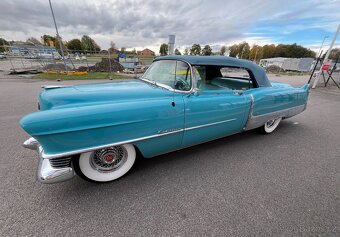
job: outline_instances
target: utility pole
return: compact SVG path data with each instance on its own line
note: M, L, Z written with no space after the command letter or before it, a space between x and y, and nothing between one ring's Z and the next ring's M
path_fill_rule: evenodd
M320 55L320 53L324 44L325 40L325 39L329 37L327 34L326 36L324 36L323 40L317 55Z
M254 63L256 63L256 59L259 48L260 47L257 47L254 59Z
M60 38L57 26L55 19L55 18L51 2L51 0L49 0L49 3L53 19L56 31L56 33L58 41L62 56L64 62L65 70L67 73L67 69L66 62L62 46L61 37Z
M243 57L243 55L245 47L244 45L241 52L241 60Z
M339 23L337 30L335 34L328 50L326 54L320 69L313 84L312 88L314 89L316 86L321 75L322 71L322 69L325 63L328 63L328 59L331 51L336 40L340 30L340 25Z

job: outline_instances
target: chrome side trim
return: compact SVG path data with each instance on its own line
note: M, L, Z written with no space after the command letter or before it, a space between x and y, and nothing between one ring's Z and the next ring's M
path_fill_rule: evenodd
M187 131L191 130L205 127L209 126L216 125L228 122L234 121L237 119L235 118L231 119L221 121L208 124L201 125L188 128L187 128L183 130Z
M159 137L177 133L196 129L211 126L220 124L236 120L236 118L232 118L234 119L225 120L217 122L191 127L183 129L169 130L169 132L152 135L140 138L132 139L104 145L94 147L85 149L81 149L69 152L60 153L56 154L48 154L44 153L43 149L41 149L41 154L40 154L43 159L53 159L57 158L70 156L87 152L95 150L101 149L112 146L116 146L125 144L129 144L145 140ZM40 144L33 138L29 138L25 143L29 140L32 139L38 144L39 148L41 148Z
M253 116L253 101L252 101L249 115L248 120L243 130L249 130L263 126L267 121L279 118L289 118L298 114L302 112L306 109L306 104L278 111L261 115L257 116Z
M69 152L60 153L56 154L47 154L43 152L41 156L45 159L52 159L61 157L70 156L87 152L95 150L97 150L112 146L119 146L119 145L135 143L136 142L154 138L172 134L184 131L184 129L180 129L180 130L173 131L166 133L152 135L140 138L122 141L114 143L98 146L90 148L76 150Z
M46 89L54 89L66 87L67 86L61 85L45 85L41 86L41 88Z

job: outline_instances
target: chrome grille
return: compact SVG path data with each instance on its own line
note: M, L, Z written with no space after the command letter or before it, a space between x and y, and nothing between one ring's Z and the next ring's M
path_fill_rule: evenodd
M60 168L69 167L71 166L71 157L61 157L63 158L58 158L50 159L50 163L52 167L56 168Z

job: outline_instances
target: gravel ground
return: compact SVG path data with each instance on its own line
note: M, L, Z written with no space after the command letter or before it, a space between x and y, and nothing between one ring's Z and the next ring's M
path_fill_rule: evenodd
M37 157L35 152L22 148L21 143L29 137L18 125L19 118L37 109L36 97L42 84L54 84L58 82L48 82L37 80L2 77L0 81L0 140L1 144L0 175L1 204L0 213L0 236L254 236L339 236L340 228L339 200L340 140L340 92L331 88L312 90L307 110L302 114L282 122L275 133L265 136L252 131L228 137L150 159L142 159L127 176L115 182L99 185L86 182L77 177L67 182L53 185L44 185L35 180ZM307 81L306 77L276 77L269 75L272 79L292 83L298 87ZM62 84L74 84L80 81L62 82Z

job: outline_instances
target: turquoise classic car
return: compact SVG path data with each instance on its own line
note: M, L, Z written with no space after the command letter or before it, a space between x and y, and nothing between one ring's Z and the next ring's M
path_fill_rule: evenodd
M45 87L39 96L39 112L32 113L21 119L20 125L31 137L22 146L37 150L39 155L39 163L37 173L38 180L44 183L54 183L70 179L76 174L88 181L109 182L119 178L128 172L134 164L137 153L146 158L152 157L244 131L257 128L264 133L272 133L282 120L298 114L305 110L309 92L308 83L299 89L283 83L270 82L262 68L251 62L228 57L216 56L173 56L157 57L142 77L138 79L104 83L70 86L57 86Z

